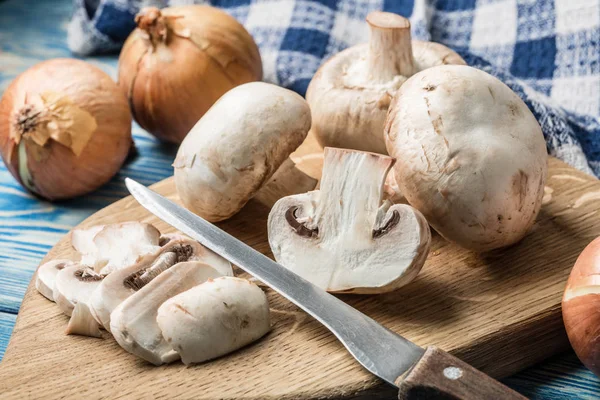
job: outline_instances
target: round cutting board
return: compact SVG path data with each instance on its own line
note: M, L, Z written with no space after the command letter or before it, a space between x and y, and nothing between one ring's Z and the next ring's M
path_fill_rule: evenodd
M389 328L422 345L435 344L495 377L506 376L568 347L560 316L560 300L568 274L578 254L588 242L600 234L600 218L597 213L600 196L600 182L552 158L544 207L531 233L519 244L503 251L483 256L466 251L444 241L436 234L426 265L415 281L393 293L367 296L343 295L339 297ZM101 339L64 335L68 320L55 304L47 300L30 284L21 309L13 335L0 369L0 393L7 397L56 398L138 398L251 399L393 397L397 392L366 371L350 356L330 332L275 292L265 287L271 306L272 330L262 340L214 361L188 367L179 362L156 367L126 352L105 332ZM217 225L268 256L272 256L267 242L266 221L270 205L255 199L231 219ZM150 214L130 196L98 212L83 222L80 227L134 220L153 223L164 233L174 230ZM292 157L304 171L318 177L322 161L319 146L311 139ZM43 259L76 257L66 236ZM173 180L169 178L153 186L156 191L178 202Z

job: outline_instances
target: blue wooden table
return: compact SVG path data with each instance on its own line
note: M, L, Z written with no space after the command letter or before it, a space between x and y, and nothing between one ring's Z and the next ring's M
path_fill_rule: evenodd
M9 340L24 293L39 262L48 250L66 233L85 218L101 208L127 195L123 182L124 176L129 176L145 184L151 184L172 175L171 163L177 148L162 145L135 124L133 131L139 157L128 163L112 181L96 192L84 198L56 204L41 201L31 196L18 185L3 165L0 166L0 360L3 355ZM72 4L70 0L41 1L37 0L10 0L0 2L0 94L4 91L14 77L32 65L45 59L72 56L66 47L66 32ZM547 361L505 380L507 384L529 397L537 399L600 399L600 380L584 368L573 353L569 353L552 357ZM86 59L116 78L116 55Z

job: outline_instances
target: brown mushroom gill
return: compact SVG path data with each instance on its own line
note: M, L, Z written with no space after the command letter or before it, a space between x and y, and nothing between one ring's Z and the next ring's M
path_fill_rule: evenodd
M86 267L86 268L79 269L74 272L74 276L80 280L81 281L89 282L92 281L100 281L106 276L95 272L91 269Z
M318 237L319 232L318 227L312 228L308 228L302 223L297 220L297 212L299 207L295 206L291 206L286 212L285 217L288 223L293 230L301 237L314 238Z
M291 206L286 212L285 216L286 220L290 226L299 236L309 238L317 238L319 233L318 227L313 228L309 228L297 219L297 212L299 207L295 206ZM391 214L391 216L383 226L372 230L372 235L373 239L381 237L393 229L400 221L400 215L398 211L394 210Z
M192 246L188 244L180 244L170 249L169 251L162 254L148 267L135 272L124 279L123 283L126 287L136 291L140 289L161 273L178 263L188 261L194 254L194 250Z

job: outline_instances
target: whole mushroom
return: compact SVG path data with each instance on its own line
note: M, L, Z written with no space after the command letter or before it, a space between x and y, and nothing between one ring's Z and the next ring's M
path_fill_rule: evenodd
M397 93L389 110L385 128L385 139L389 154L398 160L394 168L396 182L409 203L423 213L429 224L445 238L463 247L477 251L487 251L513 244L523 238L533 224L541 206L547 173L547 152L544 137L538 122L522 100L505 84L483 71L467 66L444 65L428 69L413 76L405 82Z
M383 131L387 111L395 91L411 76L417 72L441 64L465 64L461 57L449 48L437 43L415 40L411 41L410 22L402 16L390 13L375 11L366 16L370 29L370 39L368 44L361 44L347 49L335 55L319 68L309 85L306 96L312 111L313 125L311 129L322 146L338 147L382 153L386 153Z
M181 144L174 163L176 188L180 198L186 207L211 222L227 219L239 211L272 177L289 156L305 139L311 124L310 109L305 100L294 92L271 84L255 82L241 85L229 91L216 102L192 129ZM297 171L295 193L313 189L316 184L315 180Z
M406 284L416 277L424 263L429 250L431 236L427 222L420 212L410 206L402 204L393 205L388 201L382 201L385 178L395 161L391 157L372 153L330 148L326 148L320 190L282 198L273 206L268 219L268 233L269 243L276 259L280 264L316 285L330 292L363 293L381 293L391 291Z

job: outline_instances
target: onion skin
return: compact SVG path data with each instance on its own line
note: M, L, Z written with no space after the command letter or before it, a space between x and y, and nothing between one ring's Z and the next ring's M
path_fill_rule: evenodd
M569 340L578 357L587 368L600 377L600 236L590 243L579 256L570 274L562 301L562 309L563 319Z
M262 79L262 64L257 45L245 28L232 17L220 10L209 6L191 5L161 9L151 8L145 9L135 18L139 26L128 38L121 52L119 60L119 85L128 98L134 118L145 129L162 140L179 144L190 130L219 97L232 88L241 84Z
M9 171L23 186L36 195L49 200L62 200L85 194L95 190L107 182L117 173L127 156L132 143L131 128L131 116L126 99L113 80L102 70L83 61L72 59L54 59L37 64L21 74L9 85L0 102L0 147L3 159ZM17 117L32 99L45 93L53 93L64 98L93 119L95 126L89 139L78 156L68 147L52 139L48 140L45 145L41 146L28 139L26 133L21 139L21 146L17 145L11 136L18 128L15 122ZM23 164L31 177L28 182L24 182ZM18 166L21 161L21 172Z

